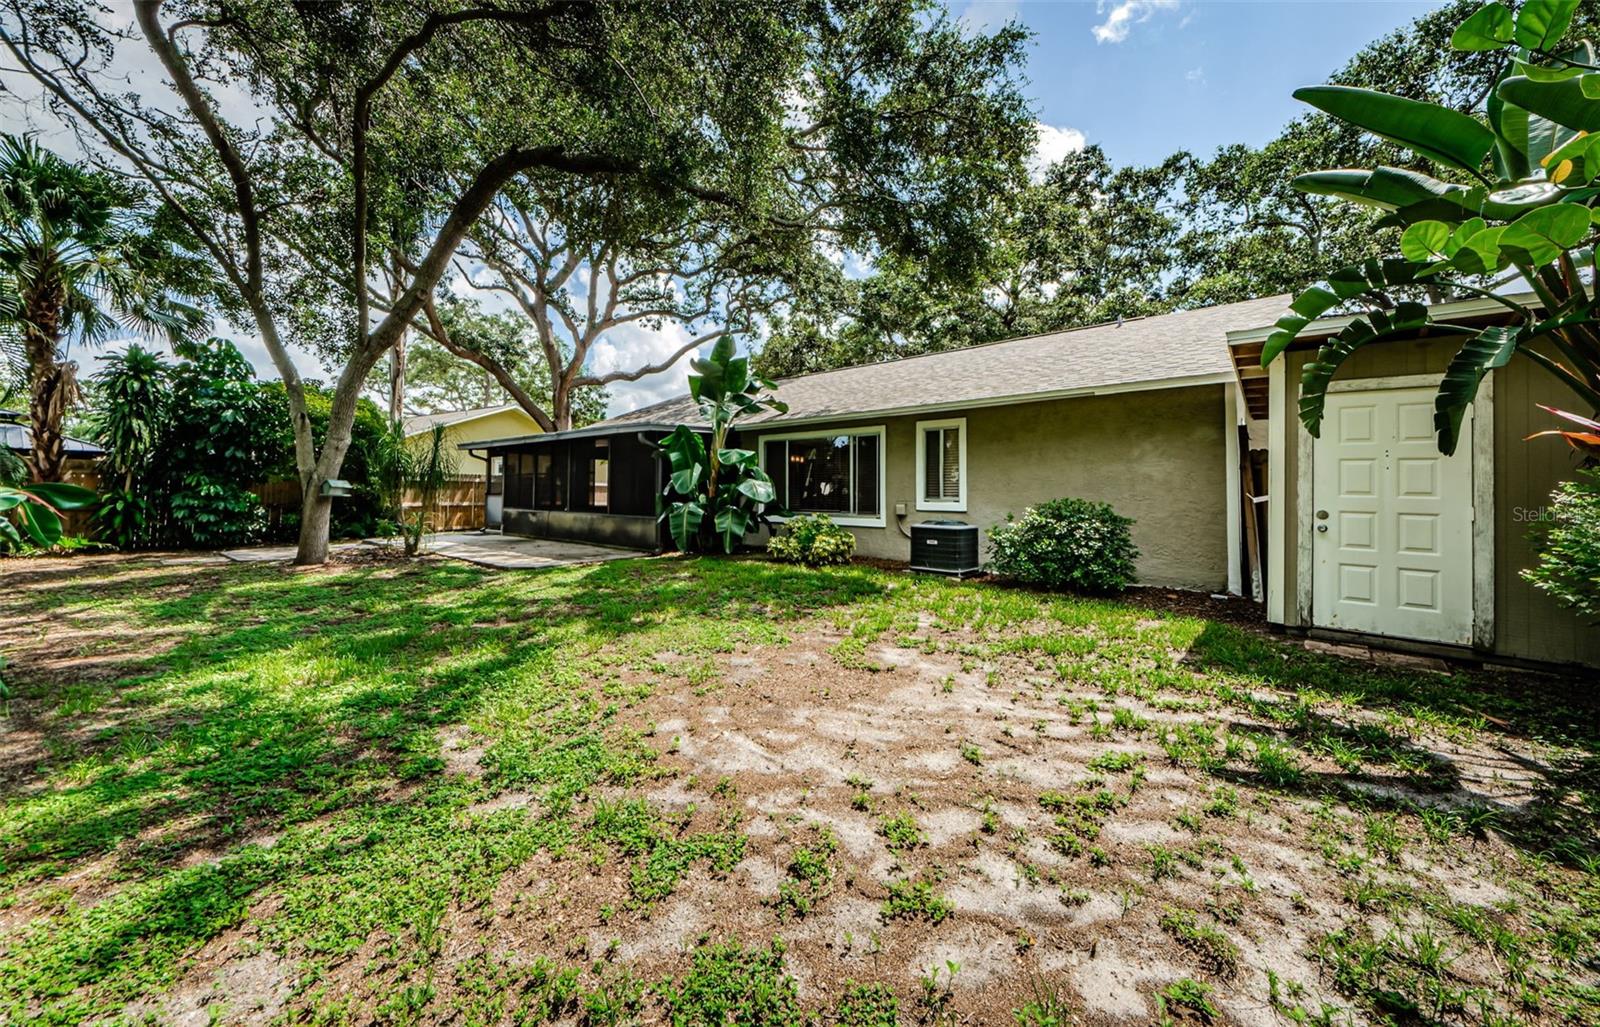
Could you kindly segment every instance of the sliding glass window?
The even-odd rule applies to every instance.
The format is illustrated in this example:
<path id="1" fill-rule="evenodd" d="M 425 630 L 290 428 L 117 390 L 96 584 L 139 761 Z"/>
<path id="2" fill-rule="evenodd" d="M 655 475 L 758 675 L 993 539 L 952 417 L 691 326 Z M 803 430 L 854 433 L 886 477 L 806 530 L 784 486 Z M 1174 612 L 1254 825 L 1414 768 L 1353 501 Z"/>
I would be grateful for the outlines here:
<path id="1" fill-rule="evenodd" d="M 881 429 L 763 438 L 762 463 L 777 488 L 779 506 L 796 513 L 825 513 L 836 519 L 882 520 L 880 481 L 883 437 Z"/>

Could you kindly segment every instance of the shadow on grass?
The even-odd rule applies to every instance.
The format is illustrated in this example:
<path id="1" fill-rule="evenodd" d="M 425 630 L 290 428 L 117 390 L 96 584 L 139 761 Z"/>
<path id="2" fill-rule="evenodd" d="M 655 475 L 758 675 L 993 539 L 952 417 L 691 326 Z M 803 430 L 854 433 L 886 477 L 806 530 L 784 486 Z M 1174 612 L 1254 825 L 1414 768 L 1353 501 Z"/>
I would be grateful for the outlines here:
<path id="1" fill-rule="evenodd" d="M 191 636 L 159 657 L 159 667 L 132 663 L 142 676 L 95 684 L 109 700 L 86 726 L 76 717 L 46 715 L 54 682 L 31 679 L 24 661 L 9 674 L 23 719 L 45 736 L 51 772 L 72 764 L 78 772 L 54 785 L 43 782 L 31 753 L 0 769 L 0 780 L 22 783 L 0 791 L 12 811 L 0 820 L 0 874 L 13 881 L 49 876 L 67 862 L 117 851 L 120 873 L 141 876 L 168 868 L 196 850 L 220 850 L 265 833 L 389 796 L 396 788 L 440 775 L 438 728 L 465 720 L 509 680 L 541 669 L 571 647 L 574 660 L 616 641 L 689 618 L 725 627 L 747 617 L 781 621 L 880 594 L 882 585 L 870 572 L 812 575 L 758 561 L 670 559 L 616 562 L 565 570 L 500 574 L 453 563 L 308 572 L 272 567 L 228 568 L 212 574 L 166 576 L 152 595 L 149 579 L 130 578 L 100 590 L 48 589 L 34 615 L 45 621 L 63 594 L 87 605 L 73 623 L 96 627 L 93 602 L 113 604 L 103 619 L 130 618 L 126 627 L 184 624 Z"/>
<path id="2" fill-rule="evenodd" d="M 1455 829 L 1490 830 L 1525 852 L 1577 867 L 1600 859 L 1600 696 L 1571 684 L 1540 676 L 1471 671 L 1444 674 L 1407 672 L 1310 652 L 1225 625 L 1208 624 L 1190 647 L 1185 664 L 1219 679 L 1223 697 L 1255 713 L 1261 722 L 1231 724 L 1234 732 L 1260 731 L 1264 725 L 1291 747 L 1296 757 L 1285 766 L 1268 750 L 1252 771 L 1223 770 L 1216 775 L 1239 784 L 1320 799 L 1332 799 L 1380 810 L 1443 815 Z M 1428 746 L 1402 733 L 1411 724 L 1466 740 L 1464 746 Z M 1546 765 L 1519 753 L 1538 750 L 1551 741 L 1575 751 Z M 1299 758 L 1342 764 L 1339 772 L 1310 771 L 1294 764 Z M 1250 682 L 1252 688 L 1229 695 L 1228 677 Z M 1474 784 L 1487 779 L 1500 782 L 1492 794 Z M 1456 753 L 1471 750 L 1470 768 Z M 1262 685 L 1280 692 L 1262 695 Z"/>

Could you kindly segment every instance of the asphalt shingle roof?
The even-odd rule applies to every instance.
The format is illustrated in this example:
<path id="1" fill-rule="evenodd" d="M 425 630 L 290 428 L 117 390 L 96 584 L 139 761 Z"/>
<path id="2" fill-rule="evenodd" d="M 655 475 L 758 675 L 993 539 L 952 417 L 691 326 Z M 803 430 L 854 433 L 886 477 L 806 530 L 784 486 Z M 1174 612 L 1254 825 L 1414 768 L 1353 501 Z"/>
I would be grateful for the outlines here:
<path id="1" fill-rule="evenodd" d="M 765 413 L 743 423 L 840 418 L 921 408 L 948 408 L 1027 400 L 1039 396 L 1233 374 L 1226 333 L 1271 324 L 1289 304 L 1289 295 L 1265 298 L 1028 337 L 779 380 L 777 395 L 790 406 L 788 414 Z M 699 419 L 696 406 L 687 395 L 610 419 L 603 424 L 624 425 L 637 422 L 694 423 Z"/>
<path id="2" fill-rule="evenodd" d="M 23 453 L 32 451 L 31 431 L 28 426 L 21 424 L 0 422 L 0 444 L 16 452 Z M 63 450 L 66 457 L 73 458 L 85 458 L 103 455 L 104 450 L 94 443 L 63 435 Z"/>

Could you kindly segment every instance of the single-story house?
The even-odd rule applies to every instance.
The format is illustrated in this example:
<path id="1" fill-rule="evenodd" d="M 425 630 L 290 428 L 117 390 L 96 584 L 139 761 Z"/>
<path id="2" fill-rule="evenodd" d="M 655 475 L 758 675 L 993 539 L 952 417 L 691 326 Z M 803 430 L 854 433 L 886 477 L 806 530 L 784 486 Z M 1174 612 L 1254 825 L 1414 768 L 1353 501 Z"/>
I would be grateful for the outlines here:
<path id="1" fill-rule="evenodd" d="M 1297 421 L 1299 375 L 1318 344 L 1349 321 L 1337 316 L 1313 324 L 1298 345 L 1265 371 L 1259 367 L 1260 349 L 1290 299 L 1280 296 L 999 342 L 781 380 L 777 392 L 790 408 L 742 421 L 734 444 L 755 450 L 778 486 L 780 506 L 827 514 L 853 532 L 861 555 L 906 561 L 915 522 L 951 518 L 986 529 L 1040 501 L 1068 495 L 1104 501 L 1132 519 L 1144 583 L 1251 595 L 1265 602 L 1268 622 L 1288 632 L 1514 662 L 1600 666 L 1600 629 L 1561 608 L 1519 576 L 1534 560 L 1529 533 L 1557 484 L 1571 476 L 1578 458 L 1557 440 L 1524 440 L 1552 422 L 1534 404 L 1573 405 L 1571 396 L 1529 361 L 1514 361 L 1485 380 L 1456 455 L 1439 455 L 1432 430 L 1433 392 L 1459 339 L 1442 336 L 1399 340 L 1362 348 L 1341 371 L 1331 391 L 1322 439 L 1312 439 Z M 652 445 L 680 423 L 700 423 L 697 407 L 685 396 L 574 431 L 498 438 L 472 446 L 505 462 L 505 531 L 660 549 L 672 544 L 655 515 L 666 473 Z M 1465 300 L 1440 311 L 1455 324 L 1491 323 L 1505 314 L 1499 303 Z"/>
<path id="2" fill-rule="evenodd" d="M 519 404 L 511 403 L 479 408 L 410 415 L 402 422 L 407 440 L 422 440 L 436 424 L 448 426 L 450 440 L 463 450 L 458 465 L 458 473 L 476 477 L 484 474 L 487 468 L 484 458 L 474 453 L 468 444 L 511 436 L 536 434 L 541 430 L 536 421 Z"/>
<path id="3" fill-rule="evenodd" d="M 1331 383 L 1320 438 L 1313 439 L 1298 421 L 1300 374 L 1319 343 L 1339 331 L 1351 318 L 1332 317 L 1310 324 L 1299 342 L 1264 371 L 1258 361 L 1271 325 L 1229 331 L 1248 415 L 1264 423 L 1269 478 L 1265 598 L 1270 623 L 1329 637 L 1376 638 L 1449 654 L 1469 651 L 1510 661 L 1600 666 L 1600 628 L 1567 611 L 1522 579 L 1520 572 L 1535 562 L 1530 533 L 1548 506 L 1551 491 L 1578 467 L 1578 455 L 1556 438 L 1527 440 L 1529 434 L 1558 425 L 1537 403 L 1572 409 L 1576 398 L 1532 361 L 1517 358 L 1484 379 L 1455 454 L 1446 458 L 1436 450 L 1432 401 L 1443 372 L 1462 338 L 1441 333 L 1371 344 L 1356 351 Z M 1476 299 L 1440 305 L 1435 316 L 1465 327 L 1505 322 L 1508 311 L 1493 299 Z"/>
<path id="4" fill-rule="evenodd" d="M 755 450 L 779 489 L 779 505 L 792 511 L 825 513 L 853 532 L 861 555 L 905 561 L 910 556 L 910 526 L 927 519 L 963 520 L 985 530 L 1035 503 L 1067 495 L 1102 500 L 1132 519 L 1142 581 L 1212 591 L 1242 589 L 1239 407 L 1226 333 L 1270 323 L 1289 302 L 1281 296 L 1029 337 L 784 379 L 776 391 L 790 409 L 741 420 L 736 445 Z M 651 444 L 680 424 L 701 422 L 696 405 L 685 396 L 573 431 L 497 439 L 471 447 L 505 460 L 504 531 L 662 549 L 667 543 L 655 512 L 664 478 Z"/>
<path id="5" fill-rule="evenodd" d="M 436 425 L 446 425 L 449 441 L 456 444 L 461 453 L 456 472 L 461 478 L 485 478 L 484 525 L 492 528 L 500 526 L 504 476 L 501 457 L 484 454 L 480 444 L 486 440 L 535 434 L 542 431 L 536 421 L 517 403 L 462 410 L 412 415 L 406 418 L 403 426 L 408 443 L 421 444 Z"/>

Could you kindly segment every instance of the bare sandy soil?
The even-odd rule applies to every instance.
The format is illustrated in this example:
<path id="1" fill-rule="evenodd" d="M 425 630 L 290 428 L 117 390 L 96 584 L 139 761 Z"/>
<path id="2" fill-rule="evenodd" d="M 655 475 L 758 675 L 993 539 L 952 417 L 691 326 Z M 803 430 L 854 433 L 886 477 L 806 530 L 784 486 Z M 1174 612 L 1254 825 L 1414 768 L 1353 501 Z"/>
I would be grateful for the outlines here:
<path id="1" fill-rule="evenodd" d="M 1573 1022 L 1555 1008 L 1516 1009 L 1504 999 L 1506 945 L 1440 933 L 1439 923 L 1490 924 L 1544 946 L 1545 919 L 1568 907 L 1562 887 L 1591 887 L 1585 871 L 1532 850 L 1525 835 L 1500 829 L 1565 803 L 1591 843 L 1592 817 L 1558 786 L 1573 754 L 1536 736 L 1498 729 L 1466 707 L 1445 721 L 1323 696 L 1304 706 L 1315 729 L 1269 714 L 1295 696 L 1238 679 L 1240 694 L 1198 686 L 1185 652 L 1161 653 L 1134 692 L 1097 681 L 1093 662 L 1074 671 L 1007 636 L 922 616 L 913 631 L 889 632 L 859 651 L 848 645 L 848 619 L 817 616 L 794 625 L 782 644 L 742 645 L 689 674 L 672 651 L 653 653 L 651 671 L 623 659 L 596 677 L 596 687 L 642 686 L 614 724 L 660 753 L 644 784 L 600 784 L 577 798 L 579 819 L 607 804 L 642 798 L 684 837 L 733 826 L 745 839 L 739 860 L 721 869 L 698 861 L 659 902 L 633 901 L 630 860 L 540 852 L 503 876 L 487 897 L 441 909 L 426 1021 L 460 1022 L 463 997 L 483 965 L 546 956 L 584 967 L 591 982 L 620 971 L 649 982 L 683 974 L 702 944 L 732 940 L 760 949 L 779 937 L 802 1004 L 828 1011 L 847 981 L 886 983 L 898 996 L 902 1023 L 1131 1025 L 1169 1017 L 1176 1023 L 1382 1022 L 1362 987 L 1392 984 L 1407 958 L 1468 996 L 1396 1018 L 1398 1022 Z M 343 1001 L 345 1019 L 382 1021 L 385 997 L 420 980 L 391 957 L 395 940 L 378 936 L 322 974 L 312 1000 L 301 990 L 295 953 L 273 950 L 258 925 L 272 918 L 272 898 L 197 950 L 176 985 L 125 1006 L 126 1017 L 184 1024 L 297 1020 Z M 16 630 L 5 641 L 36 672 L 114 673 L 119 659 L 170 644 L 160 630 L 118 636 L 56 623 L 48 646 Z M 464 832 L 501 811 L 538 807 L 534 792 L 495 786 L 484 765 L 487 741 L 463 722 L 437 731 L 443 771 L 485 787 L 460 824 Z M 45 734 L 24 710 L 6 726 L 2 764 L 14 774 L 44 758 Z M 1382 737 L 1382 759 L 1341 760 L 1337 741 Z M 92 905 L 96 863 L 57 883 Z M 1200 982 L 1208 1007 L 1173 999 L 1182 982 Z M 5 931 L 40 910 L 28 901 L 3 911 Z M 1059 1021 L 1017 1015 L 1029 1004 L 1071 1010 Z M 576 1006 L 557 1013 L 555 1022 L 603 1022 Z M 1374 950 L 1374 977 L 1348 976 Z M 216 860 L 223 850 L 196 848 L 186 860 Z M 637 1013 L 646 1023 L 666 1014 L 645 1002 Z M 1154 614 L 1133 631 L 1158 631 L 1165 622 Z M 266 832 L 244 842 L 271 848 L 278 835 Z"/>

